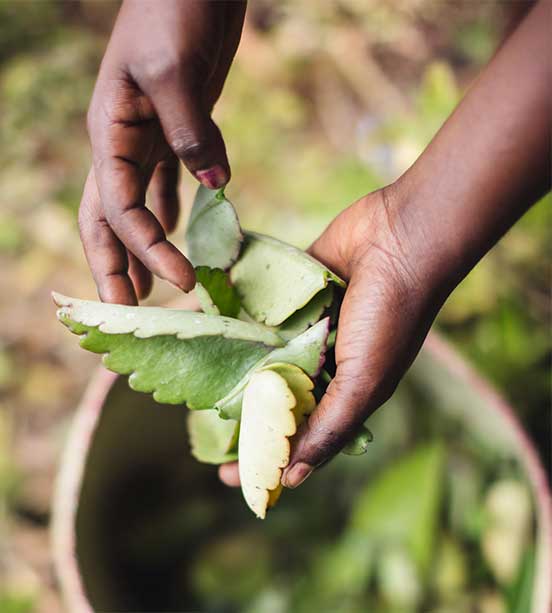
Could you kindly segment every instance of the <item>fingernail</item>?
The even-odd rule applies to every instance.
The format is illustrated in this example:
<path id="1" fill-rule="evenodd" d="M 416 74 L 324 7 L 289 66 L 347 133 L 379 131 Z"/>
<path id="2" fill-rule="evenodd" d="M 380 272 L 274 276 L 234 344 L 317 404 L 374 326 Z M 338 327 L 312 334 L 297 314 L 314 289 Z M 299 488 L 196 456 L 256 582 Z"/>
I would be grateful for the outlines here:
<path id="1" fill-rule="evenodd" d="M 313 467 L 303 462 L 299 462 L 294 465 L 288 473 L 283 477 L 282 482 L 284 486 L 288 488 L 293 489 L 297 487 L 305 481 L 310 475 L 313 471 Z"/>
<path id="2" fill-rule="evenodd" d="M 227 182 L 227 175 L 223 168 L 219 165 L 216 165 L 208 169 L 195 171 L 195 176 L 202 184 L 211 189 L 217 189 L 223 187 Z"/>
<path id="3" fill-rule="evenodd" d="M 169 285 L 170 285 L 175 289 L 186 293 L 191 290 L 185 288 L 182 284 L 172 281 L 165 279 Z"/>

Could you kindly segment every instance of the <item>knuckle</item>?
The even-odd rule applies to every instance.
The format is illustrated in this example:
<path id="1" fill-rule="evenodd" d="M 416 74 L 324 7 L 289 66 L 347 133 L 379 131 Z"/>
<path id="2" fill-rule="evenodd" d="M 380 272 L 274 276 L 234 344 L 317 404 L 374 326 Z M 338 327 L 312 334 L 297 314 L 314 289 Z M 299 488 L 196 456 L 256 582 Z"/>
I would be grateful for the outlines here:
<path id="1" fill-rule="evenodd" d="M 81 237 L 85 248 L 101 248 L 110 244 L 109 239 L 111 235 L 111 230 L 105 219 L 93 219 L 88 215 L 84 215 L 83 218 L 79 217 L 79 228 Z"/>
<path id="2" fill-rule="evenodd" d="M 158 53 L 140 61 L 132 71 L 134 74 L 138 74 L 139 80 L 152 86 L 161 86 L 169 83 L 189 81 L 195 72 L 193 69 L 194 61 L 185 54 L 169 50 L 162 53 Z"/>
<path id="3" fill-rule="evenodd" d="M 90 222 L 90 216 L 88 211 L 84 202 L 82 202 L 79 208 L 77 222 L 78 220 L 78 225 L 81 236 L 86 232 L 87 227 Z"/>
<path id="4" fill-rule="evenodd" d="M 102 100 L 105 96 L 104 90 L 105 88 L 100 79 L 99 79 L 95 86 L 87 111 L 86 118 L 86 126 L 88 134 L 91 137 L 98 126 L 99 122 L 99 117 L 101 114 L 102 104 Z"/>
<path id="5" fill-rule="evenodd" d="M 97 126 L 97 111 L 96 104 L 93 99 L 90 105 L 87 112 L 86 119 L 86 127 L 88 136 L 91 141 Z"/>
<path id="6" fill-rule="evenodd" d="M 85 195 L 81 202 L 79 207 L 77 220 L 79 229 L 81 236 L 89 233 L 90 228 L 94 225 L 95 221 L 95 216 L 92 212 L 89 199 Z"/>
<path id="7" fill-rule="evenodd" d="M 169 145 L 179 158 L 188 163 L 205 158 L 209 155 L 211 148 L 211 144 L 206 138 L 202 138 L 197 135 L 194 130 L 184 127 L 180 127 L 173 130 L 168 136 Z"/>
<path id="8" fill-rule="evenodd" d="M 317 466 L 337 453 L 340 447 L 340 432 L 333 428 L 326 425 L 314 413 L 308 423 L 308 441 L 301 450 L 300 456 L 310 464 Z"/>

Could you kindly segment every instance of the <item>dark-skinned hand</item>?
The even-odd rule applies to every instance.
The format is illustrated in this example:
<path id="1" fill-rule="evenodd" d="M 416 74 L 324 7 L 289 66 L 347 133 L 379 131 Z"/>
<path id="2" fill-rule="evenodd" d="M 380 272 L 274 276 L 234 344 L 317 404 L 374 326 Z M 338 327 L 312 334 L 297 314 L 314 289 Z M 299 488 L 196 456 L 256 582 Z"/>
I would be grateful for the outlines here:
<path id="1" fill-rule="evenodd" d="M 206 2 L 202 0 L 124 0 L 118 16 L 99 73 L 88 115 L 88 127 L 93 153 L 93 165 L 86 182 L 79 214 L 79 226 L 85 253 L 102 301 L 132 305 L 149 293 L 152 283 L 152 273 L 185 291 L 193 288 L 195 281 L 192 265 L 165 236 L 175 228 L 179 211 L 177 188 L 180 160 L 205 187 L 218 188 L 226 184 L 231 176 L 223 138 L 211 117 L 212 108 L 219 96 L 239 42 L 245 11 L 245 3 L 233 1 Z M 146 208 L 146 192 L 149 186 L 148 203 Z"/>
<path id="2" fill-rule="evenodd" d="M 342 212 L 313 245 L 310 252 L 349 282 L 340 313 L 336 346 L 336 375 L 316 410 L 293 439 L 291 459 L 281 478 L 284 485 L 295 488 L 317 467 L 337 453 L 351 438 L 360 424 L 391 395 L 396 385 L 416 355 L 433 320 L 448 294 L 517 219 L 550 187 L 550 150 L 551 66 L 549 61 L 548 2 L 540 1 L 501 49 L 415 164 L 391 186 L 366 196 Z M 231 176 L 224 143 L 211 115 L 239 41 L 245 9 L 243 2 L 208 2 L 201 0 L 124 0 L 101 67 L 89 113 L 89 126 L 94 162 L 86 184 L 79 219 L 84 248 L 102 300 L 132 305 L 149 292 L 152 273 L 187 291 L 195 284 L 191 264 L 165 237 L 175 224 L 179 210 L 176 186 L 180 159 L 198 180 L 211 189 L 225 185 Z M 220 467 L 220 478 L 230 485 L 238 485 L 237 466 L 231 464 Z M 149 185 L 151 210 L 146 207 L 146 191 Z"/>
<path id="3" fill-rule="evenodd" d="M 352 437 L 357 429 L 390 395 L 419 350 L 433 320 L 450 292 L 517 219 L 551 187 L 550 109 L 552 105 L 552 65 L 549 60 L 548 2 L 539 2 L 504 45 L 412 168 L 389 187 L 364 197 L 341 213 L 311 247 L 311 253 L 349 282 L 340 311 L 336 343 L 336 375 L 315 411 L 292 439 L 291 459 L 282 476 L 282 484 L 295 488 L 316 468 L 334 456 Z M 236 464 L 222 465 L 219 477 L 230 486 L 239 484 Z"/>

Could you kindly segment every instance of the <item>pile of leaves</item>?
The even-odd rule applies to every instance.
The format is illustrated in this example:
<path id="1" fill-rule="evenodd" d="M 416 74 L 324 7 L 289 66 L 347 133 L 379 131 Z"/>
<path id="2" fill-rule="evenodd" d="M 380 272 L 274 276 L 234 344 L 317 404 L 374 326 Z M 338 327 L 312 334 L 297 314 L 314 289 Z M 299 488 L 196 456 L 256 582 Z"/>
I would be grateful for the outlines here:
<path id="1" fill-rule="evenodd" d="M 160 403 L 186 405 L 191 411 L 188 422 L 192 453 L 199 461 L 217 464 L 239 459 L 240 477 L 245 500 L 258 517 L 265 518 L 266 509 L 274 505 L 281 493 L 280 477 L 290 458 L 290 438 L 313 410 L 333 375 L 323 368 L 327 351 L 334 345 L 340 299 L 345 282 L 307 253 L 271 237 L 242 230 L 235 209 L 223 192 L 200 187 L 197 192 L 187 231 L 189 256 L 196 270 L 196 293 L 204 313 L 156 307 L 133 307 L 78 300 L 55 294 L 59 319 L 73 332 L 82 336 L 81 347 L 104 355 L 104 364 L 109 370 L 129 376 L 131 389 L 150 394 Z M 364 452 L 371 435 L 363 428 L 345 450 L 352 454 Z"/>

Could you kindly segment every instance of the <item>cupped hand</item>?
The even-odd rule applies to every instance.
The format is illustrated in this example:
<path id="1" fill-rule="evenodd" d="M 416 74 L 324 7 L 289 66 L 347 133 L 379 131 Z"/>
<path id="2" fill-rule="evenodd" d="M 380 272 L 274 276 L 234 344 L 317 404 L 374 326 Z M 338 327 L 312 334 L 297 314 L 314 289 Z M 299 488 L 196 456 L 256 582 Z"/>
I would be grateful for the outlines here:
<path id="1" fill-rule="evenodd" d="M 434 274 L 425 262 L 432 258 L 419 257 L 424 250 L 416 248 L 416 241 L 401 223 L 400 208 L 395 205 L 400 196 L 397 186 L 391 186 L 363 198 L 342 212 L 310 248 L 310 253 L 349 282 L 340 311 L 335 350 L 336 374 L 317 408 L 293 438 L 291 459 L 281 478 L 286 487 L 296 487 L 309 476 L 312 470 L 332 457 L 341 450 L 367 418 L 391 396 L 402 376 L 415 357 L 444 298 L 433 282 Z M 232 487 L 239 484 L 237 464 L 221 465 L 219 472 L 221 480 Z M 423 237 L 423 228 L 417 228 L 417 237 Z"/>
<path id="2" fill-rule="evenodd" d="M 226 184 L 231 176 L 223 138 L 211 117 L 211 110 L 219 96 L 240 38 L 246 3 L 233 1 L 207 2 L 201 0 L 124 0 L 100 69 L 88 115 L 88 125 L 93 153 L 93 166 L 86 182 L 79 215 L 81 239 L 101 300 L 133 305 L 150 291 L 153 273 L 185 291 L 192 289 L 195 281 L 192 265 L 165 236 L 175 227 L 179 210 L 177 187 L 180 160 L 205 187 L 218 188 Z M 149 185 L 149 205 L 146 209 L 146 191 Z"/>
<path id="3" fill-rule="evenodd" d="M 395 184 L 364 197 L 339 215 L 310 249 L 312 253 L 349 282 L 340 313 L 336 344 L 337 373 L 316 410 L 293 438 L 291 460 L 282 477 L 283 484 L 295 488 L 315 468 L 338 452 L 372 412 L 388 399 L 416 355 L 441 305 L 456 285 L 515 222 L 551 188 L 550 137 L 550 63 L 546 52 L 550 39 L 547 18 L 549 2 L 538 2 L 499 51 L 413 166 Z M 238 485 L 236 466 L 226 465 L 220 468 L 221 479 L 230 485 Z"/>

